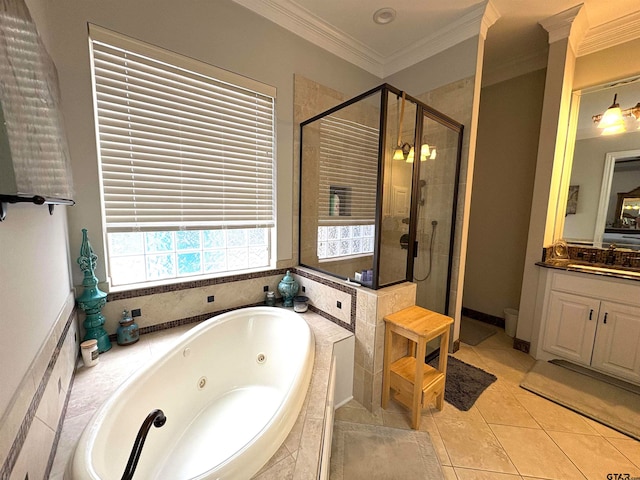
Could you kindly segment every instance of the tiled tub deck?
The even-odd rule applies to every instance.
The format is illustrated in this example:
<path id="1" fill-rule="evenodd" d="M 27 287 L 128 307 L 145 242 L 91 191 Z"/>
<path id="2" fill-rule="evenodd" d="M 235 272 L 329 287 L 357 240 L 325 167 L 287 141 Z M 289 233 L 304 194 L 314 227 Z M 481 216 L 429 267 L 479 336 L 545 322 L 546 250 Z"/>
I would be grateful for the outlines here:
<path id="1" fill-rule="evenodd" d="M 310 385 L 302 409 L 294 426 L 285 441 L 271 459 L 253 479 L 260 480 L 279 480 L 283 478 L 292 478 L 296 480 L 316 479 L 320 465 L 323 427 L 325 419 L 330 369 L 335 344 L 354 334 L 313 312 L 300 314 L 313 330 L 316 342 L 315 361 Z M 124 347 L 114 344 L 112 350 L 101 355 L 98 365 L 88 369 L 79 362 L 50 479 L 62 480 L 65 468 L 78 438 L 94 412 L 124 380 L 141 365 L 157 358 L 170 348 L 184 332 L 197 324 L 191 324 L 143 335 L 136 344 Z"/>

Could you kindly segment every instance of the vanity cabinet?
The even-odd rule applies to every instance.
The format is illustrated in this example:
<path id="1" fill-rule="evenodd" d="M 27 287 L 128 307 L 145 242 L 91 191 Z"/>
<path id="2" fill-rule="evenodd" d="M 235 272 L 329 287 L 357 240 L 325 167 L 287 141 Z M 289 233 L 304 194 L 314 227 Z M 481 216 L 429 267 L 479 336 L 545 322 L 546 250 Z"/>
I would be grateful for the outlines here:
<path id="1" fill-rule="evenodd" d="M 554 353 L 561 357 L 579 364 L 589 366 L 591 362 L 594 340 L 596 334 L 600 301 L 578 295 L 555 291 L 551 291 L 550 296 L 547 320 L 547 324 L 544 341 L 544 348 L 547 352 Z"/>
<path id="2" fill-rule="evenodd" d="M 628 281 L 612 281 L 607 279 L 589 278 L 589 274 L 569 273 L 552 273 L 550 277 L 546 294 L 542 349 L 546 352 L 544 359 L 559 357 L 635 383 L 640 383 L 640 282 Z"/>
<path id="3" fill-rule="evenodd" d="M 595 368 L 635 382 L 640 384 L 640 308 L 608 302 L 601 302 L 600 309 L 600 317 L 596 334 L 591 364 Z"/>

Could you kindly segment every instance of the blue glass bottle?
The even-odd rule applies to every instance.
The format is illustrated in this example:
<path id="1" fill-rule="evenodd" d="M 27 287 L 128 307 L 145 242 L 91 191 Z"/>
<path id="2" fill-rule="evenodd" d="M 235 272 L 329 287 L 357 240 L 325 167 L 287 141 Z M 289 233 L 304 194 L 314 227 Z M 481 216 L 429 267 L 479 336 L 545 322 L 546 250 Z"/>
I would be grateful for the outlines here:
<path id="1" fill-rule="evenodd" d="M 293 298 L 297 295 L 299 287 L 298 283 L 295 280 L 288 270 L 283 278 L 278 285 L 278 290 L 282 296 L 283 300 L 283 305 L 286 307 L 293 307 Z"/>
<path id="2" fill-rule="evenodd" d="M 118 345 L 129 345 L 135 343 L 139 340 L 139 328 L 127 310 L 124 310 L 120 322 L 120 324 L 117 330 L 117 341 Z"/>

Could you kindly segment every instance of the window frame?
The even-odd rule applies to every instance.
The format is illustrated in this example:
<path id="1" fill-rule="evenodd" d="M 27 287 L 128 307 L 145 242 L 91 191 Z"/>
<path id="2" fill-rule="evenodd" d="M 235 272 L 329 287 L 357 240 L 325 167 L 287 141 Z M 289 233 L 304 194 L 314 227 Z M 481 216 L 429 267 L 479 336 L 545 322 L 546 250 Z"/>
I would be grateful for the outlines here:
<path id="1" fill-rule="evenodd" d="M 110 290 L 119 290 L 184 282 L 267 270 L 275 267 L 276 260 L 277 204 L 277 181 L 276 88 L 243 76 L 120 34 L 89 23 L 89 41 L 93 100 L 100 195 L 100 206 L 106 258 L 105 264 Z M 238 88 L 266 96 L 272 99 L 269 115 L 271 115 L 271 131 L 269 147 L 271 184 L 270 195 L 270 221 L 263 225 L 258 222 L 254 227 L 267 229 L 267 265 L 231 270 L 183 275 L 179 274 L 177 261 L 178 255 L 177 244 L 174 245 L 175 271 L 173 276 L 157 280 L 151 279 L 145 272 L 145 280 L 128 283 L 113 283 L 111 259 L 117 257 L 111 250 L 110 234 L 121 232 L 153 231 L 210 230 L 218 229 L 227 230 L 234 228 L 234 224 L 210 225 L 192 223 L 185 225 L 173 225 L 169 228 L 160 228 L 152 226 L 118 228 L 107 224 L 102 161 L 102 151 L 96 80 L 95 60 L 93 47 L 95 41 L 133 52 L 137 55 L 149 57 L 156 61 L 204 78 L 209 77 L 215 82 L 222 82 Z M 146 272 L 147 253 L 144 246 L 144 235 L 142 256 L 144 259 Z M 200 270 L 204 272 L 204 265 L 201 258 Z M 204 251 L 205 246 L 201 246 L 200 251 Z M 249 228 L 246 224 L 239 227 Z M 219 166 L 225 164 L 220 160 Z"/>

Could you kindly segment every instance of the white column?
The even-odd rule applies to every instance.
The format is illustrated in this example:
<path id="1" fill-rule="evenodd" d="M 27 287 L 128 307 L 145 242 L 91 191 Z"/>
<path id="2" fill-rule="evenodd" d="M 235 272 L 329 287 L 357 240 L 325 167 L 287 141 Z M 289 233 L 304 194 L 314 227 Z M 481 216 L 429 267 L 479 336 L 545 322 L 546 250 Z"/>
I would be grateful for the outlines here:
<path id="1" fill-rule="evenodd" d="M 561 180 L 567 170 L 564 161 L 570 105 L 577 48 L 587 30 L 586 15 L 582 4 L 540 22 L 549 35 L 549 50 L 541 124 L 526 254 L 519 310 L 520 310 L 516 338 L 523 340 L 528 340 L 535 344 L 537 319 L 535 312 L 538 286 L 539 267 L 534 264 L 541 259 L 543 247 L 550 246 L 562 233 L 564 203 L 566 202 L 566 191 L 562 197 Z"/>

